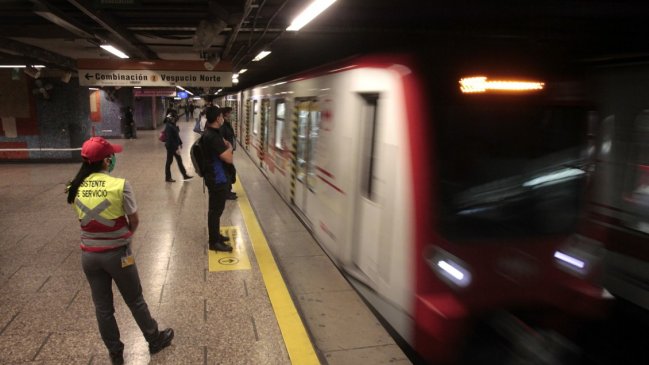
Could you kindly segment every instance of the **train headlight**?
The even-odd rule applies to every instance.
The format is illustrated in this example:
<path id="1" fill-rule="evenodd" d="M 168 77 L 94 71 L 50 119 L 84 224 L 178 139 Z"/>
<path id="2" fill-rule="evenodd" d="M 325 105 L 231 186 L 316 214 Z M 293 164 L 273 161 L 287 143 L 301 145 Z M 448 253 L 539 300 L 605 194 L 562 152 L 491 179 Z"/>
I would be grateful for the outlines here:
<path id="1" fill-rule="evenodd" d="M 433 272 L 442 280 L 452 285 L 464 288 L 470 285 L 472 278 L 468 265 L 459 258 L 440 248 L 436 247 L 434 248 L 430 247 L 425 255 L 425 260 Z"/>
<path id="2" fill-rule="evenodd" d="M 584 277 L 592 273 L 595 267 L 599 265 L 603 257 L 605 251 L 600 243 L 580 235 L 575 235 L 569 239 L 567 243 L 554 252 L 554 261 L 560 269 L 569 273 L 580 277 Z"/>

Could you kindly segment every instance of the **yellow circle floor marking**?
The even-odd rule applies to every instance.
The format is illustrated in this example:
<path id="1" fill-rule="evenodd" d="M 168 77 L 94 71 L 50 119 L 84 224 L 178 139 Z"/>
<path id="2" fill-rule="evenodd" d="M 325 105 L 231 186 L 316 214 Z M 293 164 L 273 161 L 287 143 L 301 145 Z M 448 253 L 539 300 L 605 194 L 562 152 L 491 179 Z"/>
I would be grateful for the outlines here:
<path id="1" fill-rule="evenodd" d="M 258 221 L 247 198 L 244 189 L 238 178 L 233 187 L 238 196 L 238 202 L 265 285 L 290 359 L 292 364 L 299 365 L 315 365 L 320 363 L 308 334 L 300 317 L 280 272 Z"/>
<path id="2" fill-rule="evenodd" d="M 233 247 L 233 252 L 225 252 L 209 250 L 208 257 L 208 266 L 210 272 L 241 270 L 250 270 L 251 268 L 250 262 L 246 250 L 245 245 L 242 239 L 239 226 L 229 226 L 225 227 L 221 227 L 220 231 L 222 235 L 229 237 L 228 243 Z"/>

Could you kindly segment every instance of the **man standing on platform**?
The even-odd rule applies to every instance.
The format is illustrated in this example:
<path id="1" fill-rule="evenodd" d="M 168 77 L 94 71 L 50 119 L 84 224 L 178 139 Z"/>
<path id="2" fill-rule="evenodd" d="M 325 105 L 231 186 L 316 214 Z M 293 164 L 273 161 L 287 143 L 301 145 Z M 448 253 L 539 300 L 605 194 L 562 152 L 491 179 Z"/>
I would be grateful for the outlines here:
<path id="1" fill-rule="evenodd" d="M 205 131 L 202 137 L 201 144 L 206 166 L 204 174 L 205 183 L 208 189 L 209 195 L 208 222 L 209 250 L 231 252 L 232 247 L 224 243 L 229 239 L 220 234 L 220 220 L 230 188 L 230 182 L 226 173 L 225 164 L 232 164 L 232 147 L 230 143 L 224 139 L 219 130 L 224 121 L 223 112 L 220 108 L 211 106 L 205 109 L 206 122 Z"/>
<path id="2" fill-rule="evenodd" d="M 229 119 L 232 110 L 231 106 L 222 108 L 223 112 L 224 121 L 220 129 L 223 138 L 231 144 L 233 152 L 236 150 L 235 133 Z M 232 164 L 226 166 L 226 172 L 230 180 L 230 183 L 233 184 L 236 180 L 236 170 Z M 236 200 L 238 195 L 230 189 L 227 195 L 227 200 Z"/>

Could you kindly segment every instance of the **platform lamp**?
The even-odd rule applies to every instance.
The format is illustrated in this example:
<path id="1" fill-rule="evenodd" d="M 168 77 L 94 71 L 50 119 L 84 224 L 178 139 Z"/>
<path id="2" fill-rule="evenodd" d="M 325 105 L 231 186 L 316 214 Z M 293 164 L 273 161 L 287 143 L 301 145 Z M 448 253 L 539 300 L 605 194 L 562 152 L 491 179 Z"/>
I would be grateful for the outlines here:
<path id="1" fill-rule="evenodd" d="M 37 79 L 39 78 L 41 74 L 40 70 L 31 65 L 27 65 L 24 69 L 23 72 L 31 77 L 35 79 Z"/>
<path id="2" fill-rule="evenodd" d="M 212 54 L 210 55 L 209 55 L 204 63 L 204 66 L 206 70 L 212 71 L 216 65 L 220 62 L 221 58 L 217 55 L 216 54 Z"/>

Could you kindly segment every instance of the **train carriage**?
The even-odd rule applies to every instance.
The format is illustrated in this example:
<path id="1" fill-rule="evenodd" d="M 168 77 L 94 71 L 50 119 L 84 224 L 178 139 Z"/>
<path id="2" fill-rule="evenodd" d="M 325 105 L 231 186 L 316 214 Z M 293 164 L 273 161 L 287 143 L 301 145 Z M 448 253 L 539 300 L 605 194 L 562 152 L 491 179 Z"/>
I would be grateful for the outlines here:
<path id="1" fill-rule="evenodd" d="M 576 319 L 601 317 L 610 298 L 596 282 L 601 253 L 596 242 L 575 233 L 586 183 L 591 109 L 577 83 L 560 77 L 547 69 L 521 66 L 513 59 L 505 66 L 493 58 L 475 62 L 441 63 L 438 58 L 419 58 L 412 55 L 381 55 L 354 59 L 242 91 L 236 95 L 240 118 L 238 141 L 307 226 L 327 253 L 380 315 L 427 361 L 438 363 L 469 362 L 481 357 L 464 351 L 476 329 L 486 322 L 509 342 L 529 341 L 515 327 L 526 322 L 526 328 L 551 329 L 568 336 Z"/>
<path id="2" fill-rule="evenodd" d="M 612 294 L 644 310 L 644 316 L 647 321 L 649 310 L 649 145 L 649 105 L 646 100 L 648 81 L 645 64 L 608 64 L 595 68 L 592 77 L 593 88 L 600 105 L 600 122 L 596 132 L 594 176 L 588 204 L 588 217 L 582 228 L 583 234 L 605 245 L 607 252 L 603 283 Z"/>

